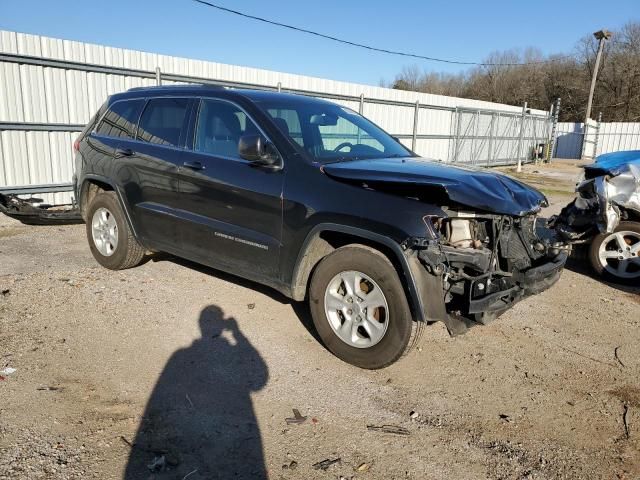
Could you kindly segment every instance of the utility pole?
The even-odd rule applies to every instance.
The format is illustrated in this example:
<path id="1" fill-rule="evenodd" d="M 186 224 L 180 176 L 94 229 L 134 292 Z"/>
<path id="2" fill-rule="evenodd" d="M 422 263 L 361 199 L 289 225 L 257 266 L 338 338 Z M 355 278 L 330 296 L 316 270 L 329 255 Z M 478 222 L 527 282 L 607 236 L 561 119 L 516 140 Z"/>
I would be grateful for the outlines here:
<path id="1" fill-rule="evenodd" d="M 585 118 L 584 127 L 585 133 L 590 118 L 593 98 L 598 72 L 605 41 L 611 38 L 613 32 L 603 29 L 593 34 L 595 38 L 599 41 L 592 77 Z"/>
<path id="2" fill-rule="evenodd" d="M 524 132 L 526 115 L 527 113 L 527 102 L 524 103 L 522 110 L 520 128 L 518 144 L 517 149 L 517 168 L 516 170 L 519 174 L 522 170 L 522 147 Z M 526 149 L 525 151 L 525 157 L 526 155 Z"/>

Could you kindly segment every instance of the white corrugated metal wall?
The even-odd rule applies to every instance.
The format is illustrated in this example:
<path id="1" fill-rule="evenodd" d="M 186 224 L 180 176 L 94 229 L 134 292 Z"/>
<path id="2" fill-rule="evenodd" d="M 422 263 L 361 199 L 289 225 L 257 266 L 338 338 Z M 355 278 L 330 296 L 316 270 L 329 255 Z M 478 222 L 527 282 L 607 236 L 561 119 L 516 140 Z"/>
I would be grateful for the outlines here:
<path id="1" fill-rule="evenodd" d="M 609 123 L 601 123 L 598 135 L 598 154 L 620 151 L 631 150 L 640 150 L 640 123 L 620 122 L 611 122 Z"/>
<path id="2" fill-rule="evenodd" d="M 640 123 L 622 122 L 598 123 L 594 121 L 590 125 L 587 135 L 588 144 L 584 155 L 592 158 L 596 140 L 597 140 L 597 148 L 595 155 L 619 151 L 640 150 Z M 558 124 L 558 133 L 556 145 L 555 156 L 559 158 L 572 158 L 577 159 L 581 158 L 584 129 L 584 123 L 562 122 Z"/>
<path id="3" fill-rule="evenodd" d="M 221 81 L 241 82 L 274 87 L 280 83 L 283 89 L 301 90 L 383 100 L 426 104 L 449 109 L 419 109 L 416 152 L 428 157 L 446 160 L 453 159 L 451 138 L 418 138 L 422 135 L 447 137 L 455 134 L 455 108 L 498 110 L 505 113 L 519 114 L 522 107 L 497 104 L 475 100 L 403 91 L 258 69 L 162 55 L 0 30 L 0 53 L 85 63 L 95 65 L 153 71 L 159 66 L 163 74 L 185 75 Z M 129 88 L 156 84 L 154 79 L 98 72 L 88 72 L 58 67 L 23 64 L 0 60 L 0 122 L 59 124 L 85 124 L 109 95 Z M 23 129 L 4 129 L 0 124 L 0 186 L 39 185 L 70 182 L 73 170 L 72 143 L 77 133 L 64 131 L 38 131 Z M 364 102 L 363 114 L 391 133 L 404 136 L 401 140 L 410 147 L 414 113 L 414 107 Z M 458 147 L 458 161 L 468 161 L 479 147 L 471 142 Z M 71 201 L 68 192 L 44 195 L 47 202 L 58 203 Z M 355 110 L 359 109 L 359 101 L 336 100 Z M 532 120 L 529 127 L 525 121 L 525 129 L 533 129 L 536 122 Z M 547 112 L 533 111 L 536 116 Z M 512 146 L 505 149 L 513 152 Z"/>

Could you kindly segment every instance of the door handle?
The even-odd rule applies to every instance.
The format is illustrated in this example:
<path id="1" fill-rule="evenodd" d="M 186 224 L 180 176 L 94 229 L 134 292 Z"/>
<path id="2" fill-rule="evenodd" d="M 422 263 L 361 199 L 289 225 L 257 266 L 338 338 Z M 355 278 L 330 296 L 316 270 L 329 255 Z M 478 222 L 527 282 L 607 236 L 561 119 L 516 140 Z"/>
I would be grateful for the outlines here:
<path id="1" fill-rule="evenodd" d="M 132 149 L 128 148 L 116 148 L 115 152 L 115 156 L 118 158 L 123 157 L 128 157 L 133 155 L 134 153 Z"/>
<path id="2" fill-rule="evenodd" d="M 204 165 L 200 162 L 196 161 L 184 161 L 183 166 L 193 170 L 203 170 L 205 169 Z"/>

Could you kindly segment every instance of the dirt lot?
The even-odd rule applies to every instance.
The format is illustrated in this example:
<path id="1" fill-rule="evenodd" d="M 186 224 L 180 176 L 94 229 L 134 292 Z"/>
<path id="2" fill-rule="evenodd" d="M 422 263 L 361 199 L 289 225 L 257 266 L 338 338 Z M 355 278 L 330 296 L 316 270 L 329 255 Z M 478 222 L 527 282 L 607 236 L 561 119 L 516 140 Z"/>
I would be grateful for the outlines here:
<path id="1" fill-rule="evenodd" d="M 313 338 L 306 309 L 270 290 L 206 268 L 160 256 L 131 271 L 113 272 L 100 268 L 90 256 L 82 226 L 26 227 L 3 216 L 0 220 L 0 370 L 11 368 L 0 377 L 0 479 L 46 478 L 155 479 L 261 478 L 266 470 L 270 479 L 473 479 L 640 478 L 640 289 L 605 284 L 577 264 L 566 270 L 555 288 L 522 302 L 490 326 L 474 329 L 462 337 L 450 338 L 441 324 L 426 328 L 417 349 L 392 367 L 376 372 L 356 369 L 335 359 Z M 565 192 L 577 172 L 572 165 L 560 164 L 539 174 L 533 166 L 522 176 L 550 191 L 555 212 L 570 199 Z M 404 427 L 408 435 L 367 429 L 367 425 Z M 285 423 L 295 407 L 308 419 L 302 425 Z M 312 466 L 326 459 L 341 459 L 323 470 Z"/>

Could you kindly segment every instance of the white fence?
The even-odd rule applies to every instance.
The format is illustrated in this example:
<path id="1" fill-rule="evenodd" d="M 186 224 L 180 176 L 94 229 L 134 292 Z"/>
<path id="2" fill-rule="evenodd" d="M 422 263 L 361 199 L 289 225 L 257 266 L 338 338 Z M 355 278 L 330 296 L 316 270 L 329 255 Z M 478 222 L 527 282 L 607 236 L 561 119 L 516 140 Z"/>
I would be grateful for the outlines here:
<path id="1" fill-rule="evenodd" d="M 423 156 L 444 160 L 484 165 L 514 163 L 518 158 L 527 161 L 534 145 L 548 141 L 550 121 L 547 112 L 534 110 L 525 112 L 519 107 L 473 100 L 389 89 L 357 84 L 122 49 L 0 30 L 0 190 L 27 193 L 68 191 L 73 171 L 72 143 L 77 133 L 109 95 L 129 88 L 156 84 L 156 69 L 160 71 L 163 84 L 182 83 L 213 83 L 239 88 L 257 88 L 287 91 L 327 98 L 359 111 Z M 70 193 L 44 194 L 46 201 L 52 203 L 70 202 Z"/>
<path id="2" fill-rule="evenodd" d="M 628 150 L 640 150 L 640 123 L 614 122 L 610 123 L 601 123 L 598 135 L 598 141 L 597 154 Z"/>
<path id="3" fill-rule="evenodd" d="M 554 156 L 560 158 L 573 158 L 578 159 L 583 157 L 591 158 L 604 153 L 629 150 L 640 150 L 640 123 L 614 122 L 609 123 L 590 121 L 586 136 L 586 143 L 583 148 L 584 123 L 563 122 L 558 124 L 558 129 L 555 152 Z"/>

